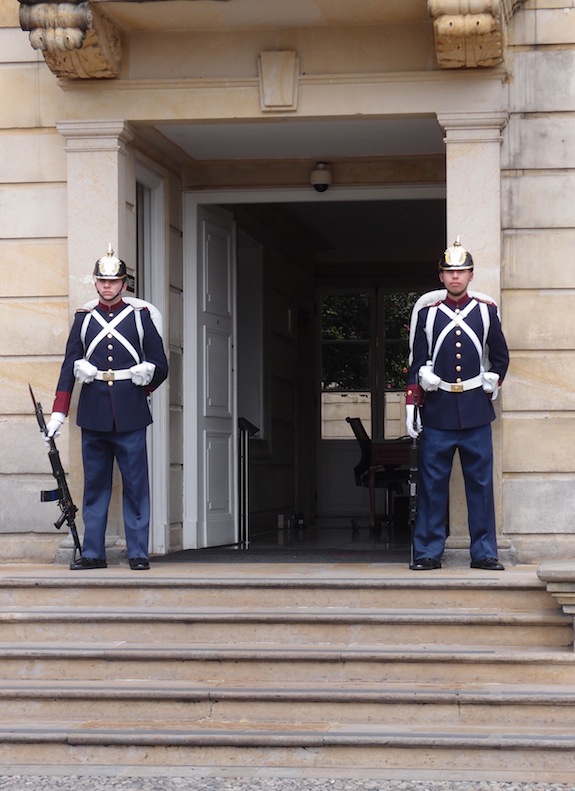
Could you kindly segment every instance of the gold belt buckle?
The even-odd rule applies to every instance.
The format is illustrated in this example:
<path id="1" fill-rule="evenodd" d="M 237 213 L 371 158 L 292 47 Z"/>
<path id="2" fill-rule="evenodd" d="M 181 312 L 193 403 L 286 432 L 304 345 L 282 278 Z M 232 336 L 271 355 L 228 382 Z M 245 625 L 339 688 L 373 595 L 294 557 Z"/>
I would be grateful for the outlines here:
<path id="1" fill-rule="evenodd" d="M 103 381 L 107 382 L 114 381 L 114 375 L 115 375 L 113 370 L 110 370 L 103 372 Z"/>
<path id="2" fill-rule="evenodd" d="M 451 387 L 451 392 L 456 393 L 462 393 L 463 391 L 463 385 L 461 384 L 452 384 Z"/>

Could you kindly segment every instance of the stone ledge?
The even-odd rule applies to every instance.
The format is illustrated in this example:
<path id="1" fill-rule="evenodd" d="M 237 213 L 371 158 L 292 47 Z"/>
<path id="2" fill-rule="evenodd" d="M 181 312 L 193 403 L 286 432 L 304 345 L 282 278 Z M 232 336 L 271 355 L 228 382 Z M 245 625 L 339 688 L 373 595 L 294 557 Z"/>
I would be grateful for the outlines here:
<path id="1" fill-rule="evenodd" d="M 571 584 L 575 593 L 575 560 L 570 561 L 551 561 L 542 563 L 537 570 L 537 577 L 547 583 L 564 583 Z"/>
<path id="2" fill-rule="evenodd" d="M 571 616 L 573 620 L 574 632 L 575 630 L 575 561 L 556 561 L 554 562 L 547 562 L 540 565 L 537 571 L 538 577 L 546 583 L 547 590 L 555 599 L 561 607 L 564 613 Z"/>

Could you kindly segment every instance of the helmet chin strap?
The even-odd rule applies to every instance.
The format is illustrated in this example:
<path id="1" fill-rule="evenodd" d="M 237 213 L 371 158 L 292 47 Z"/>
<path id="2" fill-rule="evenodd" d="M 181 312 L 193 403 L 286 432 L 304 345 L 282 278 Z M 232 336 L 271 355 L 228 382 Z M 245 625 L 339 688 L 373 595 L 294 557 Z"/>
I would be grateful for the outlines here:
<path id="1" fill-rule="evenodd" d="M 103 295 L 97 285 L 102 281 L 96 279 L 96 289 L 99 297 L 102 302 L 107 305 L 113 305 L 121 299 L 121 295 L 124 289 L 126 281 L 122 280 L 113 282 L 120 282 L 121 286 L 114 296 L 108 298 Z"/>

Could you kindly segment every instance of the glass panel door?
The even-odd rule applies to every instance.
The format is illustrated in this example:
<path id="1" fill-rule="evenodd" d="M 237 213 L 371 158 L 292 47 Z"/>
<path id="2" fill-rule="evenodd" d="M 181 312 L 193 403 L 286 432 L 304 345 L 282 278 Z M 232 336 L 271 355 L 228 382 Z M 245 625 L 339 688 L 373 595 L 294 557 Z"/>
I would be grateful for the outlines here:
<path id="1" fill-rule="evenodd" d="M 350 429 L 344 420 L 348 416 L 360 417 L 368 434 L 374 439 L 397 437 L 403 435 L 403 426 L 397 434 L 403 410 L 403 395 L 408 364 L 409 322 L 412 308 L 418 296 L 412 292 L 388 292 L 375 288 L 358 291 L 324 292 L 321 297 L 321 440 L 349 439 Z"/>
<path id="2" fill-rule="evenodd" d="M 321 439 L 328 440 L 346 437 L 350 429 L 344 418 L 351 414 L 362 418 L 367 431 L 371 433 L 372 407 L 372 356 L 373 294 L 368 292 L 323 293 L 321 303 Z"/>

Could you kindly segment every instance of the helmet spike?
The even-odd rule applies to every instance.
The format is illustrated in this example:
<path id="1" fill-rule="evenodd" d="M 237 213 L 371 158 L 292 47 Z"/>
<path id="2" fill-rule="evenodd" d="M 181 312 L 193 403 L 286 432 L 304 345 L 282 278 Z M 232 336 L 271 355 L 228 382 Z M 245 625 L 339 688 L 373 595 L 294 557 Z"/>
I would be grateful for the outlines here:
<path id="1" fill-rule="evenodd" d="M 94 279 L 123 279 L 127 277 L 127 270 L 125 262 L 115 256 L 111 242 L 109 242 L 107 253 L 96 261 L 93 273 Z"/>
<path id="2" fill-rule="evenodd" d="M 447 248 L 439 262 L 439 267 L 440 271 L 451 270 L 473 270 L 474 264 L 472 256 L 462 245 L 460 241 L 460 236 L 458 235 L 453 245 Z"/>

